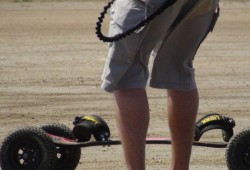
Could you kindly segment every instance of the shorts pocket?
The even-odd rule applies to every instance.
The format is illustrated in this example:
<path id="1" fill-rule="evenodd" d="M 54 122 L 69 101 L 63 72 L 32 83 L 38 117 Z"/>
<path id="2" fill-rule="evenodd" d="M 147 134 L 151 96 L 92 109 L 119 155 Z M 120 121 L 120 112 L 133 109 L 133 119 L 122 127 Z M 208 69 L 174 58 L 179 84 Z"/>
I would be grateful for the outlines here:
<path id="1" fill-rule="evenodd" d="M 144 19 L 147 14 L 146 13 L 151 9 L 146 9 L 146 5 L 145 5 L 137 0 L 116 0 L 112 10 L 111 11 L 111 19 L 112 19 L 109 26 L 109 36 L 115 36 L 115 35 L 123 33 L 129 29 L 132 28 L 138 24 Z M 135 57 L 138 50 L 138 45 L 141 34 L 144 27 L 134 31 L 136 32 L 130 35 L 125 38 L 118 41 L 109 43 L 109 52 L 108 56 L 112 59 L 117 61 L 118 62 L 132 63 Z"/>
<path id="2" fill-rule="evenodd" d="M 152 9 L 146 7 L 143 3 L 138 1 L 139 0 L 118 0 L 115 2 L 114 11 L 111 16 L 111 17 L 113 21 L 114 22 L 125 30 L 130 29 L 137 25 L 144 19 L 149 16 L 152 12 Z M 143 29 L 138 29 L 141 30 Z"/>

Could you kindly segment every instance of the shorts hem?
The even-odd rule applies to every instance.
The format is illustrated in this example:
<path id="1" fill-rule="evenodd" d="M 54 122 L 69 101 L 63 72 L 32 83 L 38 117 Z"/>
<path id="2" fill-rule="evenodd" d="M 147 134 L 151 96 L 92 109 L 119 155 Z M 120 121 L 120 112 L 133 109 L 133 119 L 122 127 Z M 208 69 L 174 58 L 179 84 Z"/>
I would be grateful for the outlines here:
<path id="1" fill-rule="evenodd" d="M 112 93 L 114 90 L 114 88 L 110 83 L 104 82 L 101 84 L 101 89 L 102 89 L 107 92 Z"/>
<path id="2" fill-rule="evenodd" d="M 122 83 L 122 85 L 118 85 L 115 87 L 110 84 L 112 83 L 103 82 L 101 86 L 102 89 L 110 93 L 114 92 L 116 90 L 134 89 L 139 89 L 146 88 L 146 83 L 143 81 L 138 81 L 136 82 Z"/>
<path id="3" fill-rule="evenodd" d="M 150 81 L 150 87 L 154 88 L 163 89 L 181 90 L 182 91 L 190 91 L 196 89 L 197 89 L 196 83 L 195 82 L 187 83 L 180 83 L 166 82 Z"/>

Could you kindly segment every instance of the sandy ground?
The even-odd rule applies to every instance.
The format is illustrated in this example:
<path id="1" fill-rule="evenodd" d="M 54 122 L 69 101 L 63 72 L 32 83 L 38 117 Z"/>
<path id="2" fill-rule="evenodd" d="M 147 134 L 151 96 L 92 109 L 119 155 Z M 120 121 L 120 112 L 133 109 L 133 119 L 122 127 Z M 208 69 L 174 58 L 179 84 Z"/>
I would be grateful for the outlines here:
<path id="1" fill-rule="evenodd" d="M 100 89 L 100 78 L 107 52 L 107 44 L 99 42 L 94 33 L 95 23 L 104 2 L 88 2 L 76 3 L 72 2 L 60 3 L 1 3 L 0 5 L 0 130 L 0 142 L 10 132 L 20 127 L 31 125 L 38 125 L 51 122 L 58 122 L 72 127 L 73 118 L 78 115 L 99 114 L 106 120 L 110 127 L 113 139 L 118 137 L 113 114 L 112 96 Z M 250 98 L 250 3 L 237 3 L 221 2 L 221 15 L 214 31 L 202 45 L 196 57 L 195 63 L 197 79 L 200 92 L 200 102 L 199 117 L 211 112 L 217 112 L 234 118 L 236 122 L 235 133 L 249 126 Z M 112 147 L 95 147 L 82 149 L 82 156 L 77 170 L 90 169 L 124 169 L 121 146 Z M 169 136 L 166 112 L 166 91 L 148 88 L 148 93 L 151 112 L 151 118 L 148 136 Z M 191 162 L 191 170 L 226 170 L 225 149 L 219 149 L 194 147 Z M 166 145 L 147 145 L 147 169 L 154 170 L 167 169 L 170 155 L 170 147 Z M 221 131 L 213 131 L 204 135 L 201 140 L 222 141 Z"/>

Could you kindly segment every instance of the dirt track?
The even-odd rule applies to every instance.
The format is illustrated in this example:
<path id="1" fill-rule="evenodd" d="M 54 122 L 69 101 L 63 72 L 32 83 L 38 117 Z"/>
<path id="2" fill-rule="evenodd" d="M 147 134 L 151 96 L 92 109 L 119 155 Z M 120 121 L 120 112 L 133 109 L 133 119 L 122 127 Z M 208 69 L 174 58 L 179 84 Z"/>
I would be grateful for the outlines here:
<path id="1" fill-rule="evenodd" d="M 26 125 L 38 125 L 51 122 L 57 122 L 72 126 L 72 122 L 75 116 L 98 113 L 109 123 L 113 139 L 118 137 L 113 115 L 112 96 L 104 92 L 99 88 L 100 82 L 100 77 L 107 53 L 107 45 L 98 41 L 94 33 L 95 22 L 103 5 L 103 2 L 86 2 L 80 3 L 69 2 L 65 3 L 0 3 L 0 126 L 0 142 L 6 134 L 13 130 Z M 250 127 L 249 123 L 250 111 L 250 9 L 250 3 L 222 3 L 221 5 L 221 15 L 213 34 L 209 35 L 197 54 L 195 62 L 197 81 L 200 91 L 200 102 L 199 117 L 210 112 L 217 112 L 234 118 L 236 122 L 235 133 L 246 127 Z M 124 169 L 120 145 L 112 147 L 83 148 L 81 161 L 77 169 Z M 151 112 L 151 121 L 148 136 L 169 136 L 166 113 L 166 95 L 164 91 L 148 88 L 148 92 Z M 191 163 L 191 170 L 227 170 L 224 157 L 225 149 L 213 149 L 194 147 Z M 152 145 L 147 147 L 147 168 L 153 170 L 167 169 L 170 153 L 169 146 L 159 145 Z M 220 130 L 206 133 L 202 140 L 222 141 Z"/>

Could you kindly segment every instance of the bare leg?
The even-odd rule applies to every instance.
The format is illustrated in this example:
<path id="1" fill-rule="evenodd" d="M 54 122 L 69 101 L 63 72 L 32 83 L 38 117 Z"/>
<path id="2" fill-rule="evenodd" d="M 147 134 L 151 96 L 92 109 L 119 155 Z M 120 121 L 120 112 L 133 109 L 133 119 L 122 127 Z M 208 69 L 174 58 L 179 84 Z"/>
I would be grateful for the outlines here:
<path id="1" fill-rule="evenodd" d="M 147 97 L 145 89 L 129 89 L 127 90 L 123 90 L 115 91 L 114 93 L 116 104 L 116 110 L 117 122 L 123 147 L 126 164 L 129 170 L 145 170 L 145 140 L 149 122 L 149 109 Z"/>
<path id="2" fill-rule="evenodd" d="M 197 89 L 192 91 L 182 91 L 168 90 L 168 107 L 169 125 L 171 134 L 172 142 L 172 151 L 171 170 L 189 170 L 189 164 L 192 147 L 194 131 L 195 123 L 199 102 L 198 92 Z"/>

